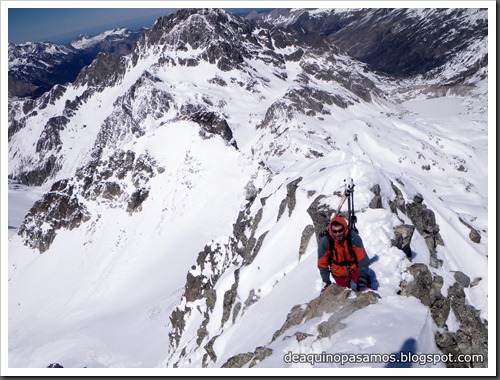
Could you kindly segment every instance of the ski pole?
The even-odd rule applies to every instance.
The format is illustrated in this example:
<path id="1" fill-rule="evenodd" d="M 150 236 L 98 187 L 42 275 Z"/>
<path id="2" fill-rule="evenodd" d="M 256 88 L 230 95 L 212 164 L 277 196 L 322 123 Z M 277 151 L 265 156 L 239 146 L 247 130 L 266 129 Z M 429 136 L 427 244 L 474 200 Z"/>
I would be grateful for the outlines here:
<path id="1" fill-rule="evenodd" d="M 352 179 L 351 180 L 349 195 L 349 228 L 353 230 L 357 233 L 358 231 L 355 224 L 356 224 L 356 219 L 354 207 L 354 195 L 353 197 L 354 190 L 354 186 L 355 186 Z"/>

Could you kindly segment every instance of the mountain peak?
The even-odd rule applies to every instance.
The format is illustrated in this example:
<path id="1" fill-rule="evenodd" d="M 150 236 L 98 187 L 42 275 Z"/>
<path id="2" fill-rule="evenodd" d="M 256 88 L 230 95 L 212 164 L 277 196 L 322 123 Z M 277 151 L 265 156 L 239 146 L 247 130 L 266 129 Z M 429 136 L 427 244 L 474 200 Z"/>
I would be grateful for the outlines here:
<path id="1" fill-rule="evenodd" d="M 159 18 L 145 36 L 149 45 L 158 44 L 168 45 L 177 48 L 188 45 L 195 50 L 213 41 L 223 37 L 239 39 L 236 31 L 244 32 L 241 28 L 248 29 L 249 22 L 244 20 L 238 16 L 227 14 L 224 10 L 207 8 L 199 9 L 188 8 L 182 9 L 175 13 Z"/>
<path id="2" fill-rule="evenodd" d="M 73 40 L 70 44 L 73 48 L 78 49 L 87 49 L 103 42 L 103 41 L 122 40 L 130 38 L 133 33 L 129 29 L 125 28 L 117 28 L 100 33 L 96 36 L 80 35 L 78 38 Z"/>

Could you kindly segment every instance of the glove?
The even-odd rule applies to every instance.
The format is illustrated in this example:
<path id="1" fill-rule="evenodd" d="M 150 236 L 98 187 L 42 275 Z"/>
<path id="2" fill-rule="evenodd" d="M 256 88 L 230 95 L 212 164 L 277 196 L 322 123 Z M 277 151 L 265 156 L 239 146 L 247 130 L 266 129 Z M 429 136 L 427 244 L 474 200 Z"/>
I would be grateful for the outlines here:
<path id="1" fill-rule="evenodd" d="M 329 286 L 331 285 L 331 282 L 325 283 L 327 282 L 323 282 L 323 287 L 322 285 L 321 293 Z"/>
<path id="2" fill-rule="evenodd" d="M 359 277 L 357 282 L 357 286 L 356 290 L 358 291 L 362 291 L 367 289 L 368 287 L 368 279 L 364 277 Z"/>

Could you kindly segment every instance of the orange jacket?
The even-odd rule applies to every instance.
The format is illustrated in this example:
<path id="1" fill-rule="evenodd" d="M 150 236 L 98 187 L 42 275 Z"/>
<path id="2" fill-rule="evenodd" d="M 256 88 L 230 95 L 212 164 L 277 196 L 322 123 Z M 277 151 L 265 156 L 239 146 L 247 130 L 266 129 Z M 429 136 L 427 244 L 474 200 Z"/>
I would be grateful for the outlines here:
<path id="1" fill-rule="evenodd" d="M 318 248 L 318 268 L 329 268 L 334 276 L 343 277 L 348 277 L 352 271 L 356 269 L 363 258 L 367 255 L 361 239 L 354 231 L 349 231 L 346 220 L 341 216 L 333 217 L 328 226 L 328 232 L 331 238 L 325 236 L 320 240 Z M 337 222 L 344 226 L 344 231 L 342 243 L 338 243 L 333 237 L 331 230 L 332 222 Z M 351 250 L 349 249 L 348 238 L 349 233 L 351 242 Z M 330 246 L 333 240 L 333 247 Z"/>

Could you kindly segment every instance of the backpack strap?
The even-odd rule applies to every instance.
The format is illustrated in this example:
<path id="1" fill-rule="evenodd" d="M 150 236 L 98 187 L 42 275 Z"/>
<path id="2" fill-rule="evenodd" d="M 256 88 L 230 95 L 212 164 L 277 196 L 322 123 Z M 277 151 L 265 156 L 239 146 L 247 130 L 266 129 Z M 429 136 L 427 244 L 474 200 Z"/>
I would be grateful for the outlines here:
<path id="1" fill-rule="evenodd" d="M 358 263 L 358 259 L 352 247 L 352 237 L 349 229 L 346 239 L 348 247 L 348 250 L 354 261 L 350 262 L 345 260 L 343 261 L 339 261 L 335 260 L 335 256 L 337 256 L 337 253 L 335 249 L 334 241 L 330 234 L 326 231 L 323 236 L 327 236 L 329 247 L 329 251 L 332 252 L 331 259 L 329 265 L 331 266 L 332 263 L 340 266 L 351 265 L 354 263 L 357 267 Z"/>

